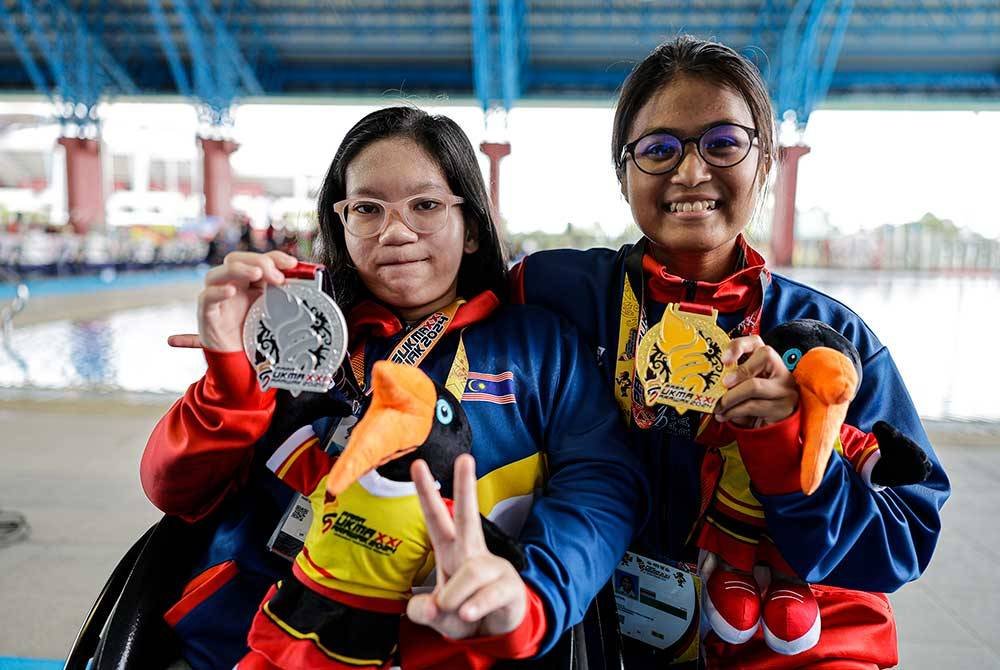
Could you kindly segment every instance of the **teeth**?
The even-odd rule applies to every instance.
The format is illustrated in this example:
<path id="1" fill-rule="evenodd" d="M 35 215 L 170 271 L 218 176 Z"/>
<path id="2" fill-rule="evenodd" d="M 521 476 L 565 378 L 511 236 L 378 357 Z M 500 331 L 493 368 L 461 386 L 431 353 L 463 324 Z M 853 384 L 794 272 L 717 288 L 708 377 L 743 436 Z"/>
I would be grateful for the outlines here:
<path id="1" fill-rule="evenodd" d="M 668 203 L 668 212 L 697 212 L 716 209 L 716 200 L 705 200 L 707 201 L 683 202 L 672 202 Z"/>

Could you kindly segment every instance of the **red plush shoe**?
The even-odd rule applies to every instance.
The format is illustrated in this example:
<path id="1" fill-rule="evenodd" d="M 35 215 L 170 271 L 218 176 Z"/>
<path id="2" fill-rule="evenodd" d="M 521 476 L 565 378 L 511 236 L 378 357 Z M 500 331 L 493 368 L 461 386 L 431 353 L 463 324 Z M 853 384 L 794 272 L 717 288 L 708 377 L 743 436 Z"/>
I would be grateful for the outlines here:
<path id="1" fill-rule="evenodd" d="M 705 608 L 708 619 L 713 629 L 720 638 L 729 644 L 742 644 L 752 638 L 760 623 L 760 595 L 757 584 L 752 575 L 736 572 L 719 567 L 714 570 L 708 579 L 705 590 Z"/>
<path id="2" fill-rule="evenodd" d="M 763 617 L 764 639 L 769 648 L 779 654 L 792 655 L 801 653 L 816 645 L 820 637 L 821 623 L 818 605 L 809 585 L 780 581 L 773 582 L 764 600 Z"/>

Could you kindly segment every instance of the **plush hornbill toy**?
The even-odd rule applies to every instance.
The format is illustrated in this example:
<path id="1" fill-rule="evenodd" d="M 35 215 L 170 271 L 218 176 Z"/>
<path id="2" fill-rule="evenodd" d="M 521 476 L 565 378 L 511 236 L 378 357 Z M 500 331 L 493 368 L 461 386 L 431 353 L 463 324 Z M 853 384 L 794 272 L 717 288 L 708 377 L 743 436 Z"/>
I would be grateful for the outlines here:
<path id="1" fill-rule="evenodd" d="M 812 319 L 799 319 L 777 326 L 764 336 L 764 342 L 776 350 L 796 380 L 799 388 L 802 417 L 803 457 L 801 472 L 801 486 L 804 493 L 811 494 L 818 487 L 846 416 L 848 406 L 853 399 L 861 382 L 862 368 L 859 353 L 850 341 L 828 325 Z M 880 451 L 870 473 L 870 483 L 877 487 L 887 487 L 922 482 L 930 475 L 931 464 L 926 454 L 918 445 L 885 421 L 877 421 L 872 428 Z"/>
<path id="2" fill-rule="evenodd" d="M 452 394 L 417 368 L 379 361 L 374 365 L 372 373 L 373 400 L 363 418 L 352 431 L 347 446 L 336 462 L 327 479 L 327 492 L 333 496 L 338 495 L 367 471 L 374 469 L 382 476 L 397 482 L 411 482 L 410 465 L 418 459 L 425 460 L 435 480 L 441 484 L 441 496 L 451 498 L 453 463 L 458 456 L 471 450 L 472 435 L 466 415 Z"/>
<path id="3" fill-rule="evenodd" d="M 418 459 L 424 460 L 437 483 L 442 497 L 450 501 L 453 494 L 453 465 L 459 455 L 471 452 L 472 435 L 466 414 L 452 393 L 431 379 L 419 368 L 380 361 L 375 363 L 372 374 L 373 400 L 364 417 L 352 431 L 347 446 L 335 463 L 327 479 L 327 495 L 336 497 L 367 471 L 374 469 L 385 479 L 395 482 L 411 483 L 410 466 Z M 507 559 L 518 569 L 523 568 L 524 558 L 522 547 L 487 518 L 481 517 L 487 545 L 492 552 Z"/>
<path id="4" fill-rule="evenodd" d="M 796 575 L 793 568 L 772 551 L 763 550 L 766 530 L 762 513 L 760 524 L 746 523 L 741 515 L 744 509 L 762 508 L 755 497 L 737 498 L 743 492 L 730 483 L 727 496 L 722 482 L 749 482 L 748 474 L 739 472 L 740 460 L 723 457 L 717 493 L 709 504 L 706 520 L 711 514 L 711 522 L 703 524 L 697 542 L 702 551 L 698 566 L 705 581 L 704 598 L 706 617 L 716 635 L 729 644 L 747 643 L 762 627 L 764 642 L 772 651 L 784 655 L 797 655 L 814 647 L 820 640 L 822 625 L 819 605 L 810 586 Z M 834 450 L 840 451 L 871 489 L 923 481 L 929 475 L 930 463 L 923 449 L 882 420 L 874 424 L 874 438 L 844 424 L 849 406 L 859 388 L 862 372 L 860 355 L 850 341 L 830 327 L 818 321 L 802 319 L 781 324 L 763 336 L 763 341 L 777 352 L 796 381 L 799 391 L 800 435 L 802 450 L 799 485 L 807 496 L 817 490 Z M 724 530 L 726 526 L 742 534 L 746 541 L 734 541 L 735 533 Z M 744 504 L 738 509 L 726 500 Z"/>
<path id="5" fill-rule="evenodd" d="M 295 558 L 293 576 L 272 587 L 253 622 L 248 640 L 251 652 L 236 668 L 389 668 L 398 643 L 400 619 L 416 579 L 426 571 L 432 547 L 409 468 L 416 459 L 424 459 L 448 506 L 453 493 L 453 468 L 456 457 L 471 450 L 472 435 L 466 415 L 456 397 L 417 368 L 379 360 L 372 369 L 372 400 L 362 419 L 354 426 L 344 450 L 335 460 L 317 446 L 317 439 L 281 447 L 267 464 L 277 476 L 310 498 L 313 516 L 303 548 Z M 507 559 L 519 570 L 525 565 L 522 547 L 486 518 L 482 518 L 485 541 L 491 552 Z"/>

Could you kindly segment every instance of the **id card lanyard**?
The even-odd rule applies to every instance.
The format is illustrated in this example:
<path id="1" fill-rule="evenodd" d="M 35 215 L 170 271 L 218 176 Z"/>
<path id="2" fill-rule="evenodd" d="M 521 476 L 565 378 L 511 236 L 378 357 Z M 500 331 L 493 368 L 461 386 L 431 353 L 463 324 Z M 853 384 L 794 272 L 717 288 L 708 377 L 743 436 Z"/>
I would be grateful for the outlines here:
<path id="1" fill-rule="evenodd" d="M 619 629 L 623 636 L 639 641 L 650 648 L 654 658 L 663 665 L 699 663 L 702 582 L 694 565 L 658 560 L 628 551 L 614 572 L 613 583 L 620 618 Z M 688 412 L 681 417 L 673 407 L 665 405 L 651 407 L 646 404 L 647 395 L 637 369 L 640 345 L 649 330 L 642 265 L 647 243 L 643 240 L 634 246 L 626 257 L 622 292 L 614 386 L 616 398 L 626 421 L 642 430 L 661 429 L 668 434 L 694 438 L 702 422 L 698 417 L 710 417 Z M 768 274 L 762 270 L 759 297 L 749 305 L 742 320 L 729 334 L 745 335 L 758 332 L 764 297 L 769 280 Z M 716 319 L 712 307 L 686 302 L 667 305 L 668 310 L 701 319 Z M 664 447 L 669 438 L 664 434 Z"/>
<path id="2" fill-rule="evenodd" d="M 396 344 L 386 360 L 398 364 L 418 366 L 441 340 L 446 332 L 458 309 L 466 301 L 459 299 L 442 309 L 430 315 L 408 332 L 400 342 Z M 355 413 L 359 412 L 366 399 L 371 393 L 372 389 L 365 386 L 365 343 L 361 340 L 350 357 L 350 371 L 342 375 L 346 392 L 351 396 L 354 402 Z M 460 403 L 468 378 L 469 370 L 467 354 L 464 344 L 464 329 L 459 334 L 459 342 L 446 381 L 445 386 Z"/>

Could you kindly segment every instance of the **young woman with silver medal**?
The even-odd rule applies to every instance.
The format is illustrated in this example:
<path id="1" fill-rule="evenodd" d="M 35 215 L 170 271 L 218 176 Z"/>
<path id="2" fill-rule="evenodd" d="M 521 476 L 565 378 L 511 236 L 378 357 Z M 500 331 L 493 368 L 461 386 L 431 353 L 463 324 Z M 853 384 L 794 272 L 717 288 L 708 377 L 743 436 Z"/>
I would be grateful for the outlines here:
<path id="1" fill-rule="evenodd" d="M 468 139 L 452 121 L 410 108 L 389 108 L 368 115 L 348 132 L 332 163 L 319 199 L 321 259 L 329 273 L 328 289 L 346 316 L 346 360 L 329 395 L 303 393 L 298 400 L 259 387 L 257 371 L 271 384 L 278 367 L 253 352 L 256 373 L 243 350 L 244 318 L 265 287 L 289 285 L 289 275 L 314 279 L 315 269 L 277 251 L 266 254 L 235 253 L 209 272 L 199 302 L 199 334 L 171 338 L 175 346 L 203 346 L 209 370 L 158 424 L 143 455 L 142 480 L 150 499 L 167 513 L 216 524 L 216 540 L 191 576 L 191 590 L 175 608 L 174 628 L 184 643 L 185 657 L 194 668 L 230 667 L 245 654 L 248 622 L 271 584 L 288 575 L 289 562 L 267 547 L 294 498 L 264 463 L 289 440 L 317 439 L 335 455 L 353 420 L 367 407 L 373 362 L 384 359 L 417 366 L 458 397 L 472 427 L 474 464 L 463 458 L 456 464 L 454 490 L 474 497 L 454 504 L 475 506 L 523 543 L 526 565 L 520 572 L 484 546 L 481 529 L 440 514 L 441 500 L 425 467 L 413 470 L 433 539 L 438 578 L 432 590 L 410 598 L 401 627 L 399 656 L 404 667 L 488 667 L 494 660 L 544 654 L 570 625 L 578 621 L 626 547 L 644 509 L 646 484 L 628 448 L 612 399 L 574 331 L 542 308 L 503 305 L 507 289 L 506 264 L 474 153 Z M 325 335 L 304 333 L 271 316 L 281 313 L 294 320 L 297 308 L 285 307 L 277 293 L 249 337 L 253 349 L 269 339 L 320 361 Z M 197 588 L 219 572 L 229 576 L 199 602 Z"/>

